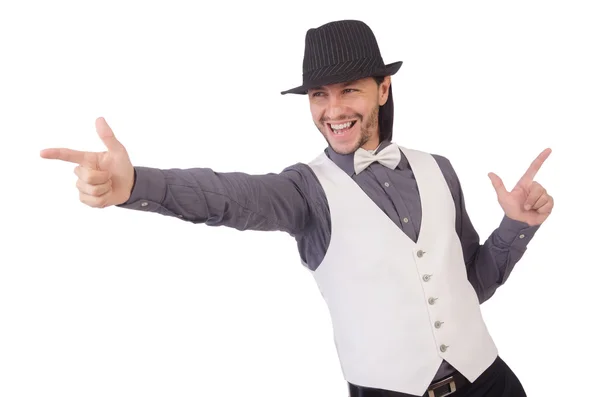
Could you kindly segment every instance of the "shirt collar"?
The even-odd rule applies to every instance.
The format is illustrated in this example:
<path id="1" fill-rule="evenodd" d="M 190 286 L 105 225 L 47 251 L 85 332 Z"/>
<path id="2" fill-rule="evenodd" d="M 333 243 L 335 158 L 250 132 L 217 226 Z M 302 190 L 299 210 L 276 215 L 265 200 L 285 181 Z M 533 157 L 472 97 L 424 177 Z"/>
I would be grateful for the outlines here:
<path id="1" fill-rule="evenodd" d="M 350 176 L 352 176 L 355 174 L 354 169 L 354 153 L 346 154 L 340 154 L 336 152 L 329 146 L 325 150 L 326 155 L 340 168 L 346 173 Z M 388 140 L 386 140 L 381 142 L 379 146 L 373 151 L 377 153 L 392 143 Z M 401 169 L 405 167 L 406 163 L 405 156 L 401 156 L 400 162 L 397 168 Z"/>

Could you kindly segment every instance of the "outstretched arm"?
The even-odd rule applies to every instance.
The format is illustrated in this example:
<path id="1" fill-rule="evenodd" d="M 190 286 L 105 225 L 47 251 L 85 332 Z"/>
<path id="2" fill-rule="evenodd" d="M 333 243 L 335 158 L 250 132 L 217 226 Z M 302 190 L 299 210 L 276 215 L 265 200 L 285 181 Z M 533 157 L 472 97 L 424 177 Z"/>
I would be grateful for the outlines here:
<path id="1" fill-rule="evenodd" d="M 129 199 L 118 207 L 158 213 L 196 223 L 202 223 L 212 226 L 226 226 L 241 230 L 284 231 L 294 235 L 300 234 L 308 224 L 311 213 L 309 203 L 301 190 L 304 183 L 302 174 L 291 167 L 278 174 L 252 175 L 240 172 L 220 173 L 208 168 L 176 169 L 161 169 L 135 166 L 135 182 Z"/>
<path id="2" fill-rule="evenodd" d="M 311 215 L 310 204 L 303 192 L 305 181 L 300 170 L 301 164 L 290 167 L 278 174 L 252 175 L 239 172 L 219 173 L 207 168 L 183 169 L 161 169 L 145 167 L 134 167 L 124 146 L 116 137 L 104 118 L 96 118 L 96 132 L 107 148 L 105 152 L 87 152 L 63 148 L 48 148 L 40 152 L 40 157 L 78 164 L 74 171 L 78 178 L 76 185 L 79 191 L 80 201 L 93 208 L 102 208 L 113 206 L 160 213 L 196 223 L 205 223 L 212 226 L 228 226 L 240 230 L 285 231 L 293 235 L 301 234 L 307 226 Z"/>

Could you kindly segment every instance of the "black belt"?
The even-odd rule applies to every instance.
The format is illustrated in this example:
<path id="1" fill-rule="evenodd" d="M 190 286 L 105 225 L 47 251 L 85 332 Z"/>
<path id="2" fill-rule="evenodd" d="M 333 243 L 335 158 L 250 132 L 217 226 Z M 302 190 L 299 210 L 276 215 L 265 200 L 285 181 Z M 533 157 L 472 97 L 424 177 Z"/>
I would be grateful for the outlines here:
<path id="1" fill-rule="evenodd" d="M 458 372 L 454 372 L 453 374 L 440 380 L 433 382 L 423 396 L 424 397 L 439 397 L 450 396 L 470 383 L 463 375 Z M 386 390 L 359 386 L 349 383 L 350 397 L 415 397 L 414 395 Z"/>

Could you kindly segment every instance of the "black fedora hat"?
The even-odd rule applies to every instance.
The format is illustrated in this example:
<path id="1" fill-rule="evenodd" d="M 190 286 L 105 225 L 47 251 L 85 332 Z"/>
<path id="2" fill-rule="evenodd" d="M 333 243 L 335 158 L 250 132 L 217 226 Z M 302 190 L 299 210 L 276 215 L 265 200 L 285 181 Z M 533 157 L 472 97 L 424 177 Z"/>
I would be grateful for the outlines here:
<path id="1" fill-rule="evenodd" d="M 281 92 L 281 94 L 306 94 L 310 88 L 356 80 L 368 77 L 375 77 L 391 75 L 395 74 L 402 65 L 402 61 L 385 64 L 381 56 L 378 44 L 374 34 L 368 25 L 361 21 L 355 20 L 341 20 L 328 23 L 316 28 L 312 28 L 307 31 L 305 41 L 305 50 L 303 62 L 303 85 Z"/>

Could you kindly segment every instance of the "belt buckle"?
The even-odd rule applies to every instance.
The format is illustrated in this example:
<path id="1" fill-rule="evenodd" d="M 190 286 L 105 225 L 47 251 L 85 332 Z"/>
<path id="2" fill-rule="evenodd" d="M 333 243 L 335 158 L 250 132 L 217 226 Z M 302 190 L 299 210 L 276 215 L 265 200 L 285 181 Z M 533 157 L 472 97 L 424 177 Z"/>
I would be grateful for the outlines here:
<path id="1" fill-rule="evenodd" d="M 428 390 L 428 397 L 443 397 L 448 396 L 456 392 L 456 385 L 453 376 L 451 376 L 438 382 L 434 384 L 432 384 Z M 443 394 L 436 395 L 435 392 L 438 388 L 448 385 L 450 390 L 443 392 Z"/>

